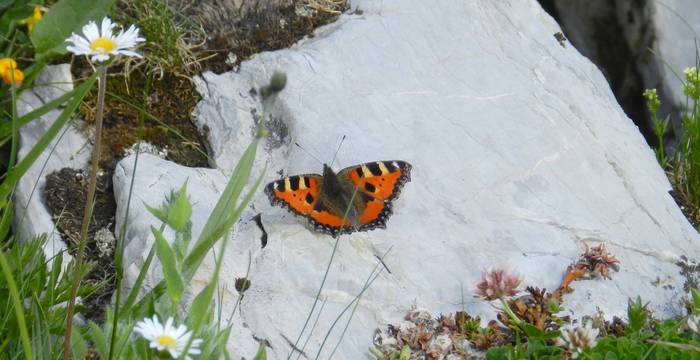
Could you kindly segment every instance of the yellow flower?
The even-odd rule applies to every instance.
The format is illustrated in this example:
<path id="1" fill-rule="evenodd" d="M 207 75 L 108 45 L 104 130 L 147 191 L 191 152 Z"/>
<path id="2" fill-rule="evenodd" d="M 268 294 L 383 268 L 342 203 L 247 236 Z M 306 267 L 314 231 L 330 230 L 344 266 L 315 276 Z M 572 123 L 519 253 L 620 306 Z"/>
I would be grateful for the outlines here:
<path id="1" fill-rule="evenodd" d="M 15 69 L 19 67 L 18 66 L 15 60 L 11 58 L 1 58 L 0 61 L 0 75 L 5 73 L 11 69 Z"/>
<path id="2" fill-rule="evenodd" d="M 14 84 L 21 84 L 24 79 L 24 73 L 19 69 L 17 64 L 15 60 L 11 58 L 2 58 L 0 61 L 0 76 L 6 84 L 12 84 L 14 78 Z"/>
<path id="3" fill-rule="evenodd" d="M 6 84 L 14 84 L 18 85 L 22 83 L 24 79 L 24 74 L 21 70 L 17 69 L 13 69 L 12 71 L 8 70 L 2 74 L 3 80 Z"/>
<path id="4" fill-rule="evenodd" d="M 39 6 L 35 6 L 32 15 L 20 21 L 20 24 L 26 24 L 28 28 L 29 33 L 31 33 L 34 27 L 41 19 L 43 15 L 42 14 L 42 8 Z"/>

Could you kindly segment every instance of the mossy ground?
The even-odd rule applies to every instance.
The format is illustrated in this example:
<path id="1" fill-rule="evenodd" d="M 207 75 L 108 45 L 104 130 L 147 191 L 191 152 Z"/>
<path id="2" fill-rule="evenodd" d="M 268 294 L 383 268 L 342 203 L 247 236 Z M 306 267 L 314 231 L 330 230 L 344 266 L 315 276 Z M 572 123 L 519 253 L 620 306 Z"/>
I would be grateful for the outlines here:
<path id="1" fill-rule="evenodd" d="M 124 156 L 124 152 L 135 144 L 139 138 L 167 151 L 167 159 L 185 166 L 198 167 L 208 166 L 204 139 L 199 133 L 191 119 L 191 114 L 200 97 L 189 79 L 165 73 L 162 79 L 153 79 L 139 71 L 133 71 L 126 76 L 123 72 L 109 77 L 105 106 L 102 141 L 101 166 L 110 171 L 116 162 Z M 95 88 L 80 108 L 80 115 L 85 121 L 86 131 L 93 126 L 95 113 L 97 88 Z"/>

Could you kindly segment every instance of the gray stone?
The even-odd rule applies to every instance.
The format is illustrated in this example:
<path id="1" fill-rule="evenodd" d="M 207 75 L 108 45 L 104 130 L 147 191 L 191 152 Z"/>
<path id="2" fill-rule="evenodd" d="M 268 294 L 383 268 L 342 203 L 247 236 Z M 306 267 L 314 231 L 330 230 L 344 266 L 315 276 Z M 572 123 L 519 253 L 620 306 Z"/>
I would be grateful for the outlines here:
<path id="1" fill-rule="evenodd" d="M 662 104 L 657 113 L 660 119 L 670 116 L 674 134 L 666 136 L 667 150 L 672 153 L 676 145 L 670 140 L 682 131 L 681 113 L 686 106 L 686 95 L 682 92 L 683 69 L 697 65 L 696 46 L 697 35 L 700 31 L 700 10 L 696 2 L 685 0 L 631 0 L 609 1 L 567 0 L 548 0 L 571 41 L 582 54 L 601 66 L 606 72 L 616 95 L 629 115 L 639 124 L 641 131 L 652 134 L 653 125 L 640 93 L 647 88 L 656 88 Z"/>
<path id="2" fill-rule="evenodd" d="M 44 102 L 48 102 L 55 99 L 72 90 L 73 90 L 73 80 L 70 68 L 70 64 L 61 64 L 57 65 L 48 65 L 45 70 L 41 73 L 33 84 L 32 91 Z"/>
<path id="3" fill-rule="evenodd" d="M 698 65 L 696 57 L 698 35 L 700 31 L 700 9 L 695 1 L 679 0 L 650 0 L 653 11 L 653 24 L 656 41 L 654 48 L 659 58 L 666 65 L 661 67 L 663 82 L 661 91 L 671 95 L 676 106 L 684 107 L 686 103 L 686 96 L 682 91 L 680 79 L 684 80 L 683 69 Z"/>
<path id="4" fill-rule="evenodd" d="M 347 14 L 289 49 L 259 54 L 241 65 L 239 73 L 203 74 L 198 87 L 204 96 L 196 111 L 196 121 L 209 137 L 216 170 L 184 168 L 149 155 L 142 155 L 134 173 L 134 155 L 120 161 L 114 180 L 118 208 L 117 229 L 127 220 L 127 284 L 133 280 L 153 241 L 148 227 L 160 225 L 141 204 L 159 205 L 167 193 L 188 181 L 196 238 L 240 155 L 254 135 L 255 117 L 261 110 L 250 90 L 266 83 L 275 69 L 287 72 L 288 84 L 270 115 L 276 122 L 276 144 L 261 147 L 253 175 L 267 166 L 266 181 L 276 180 L 280 169 L 286 174 L 321 172 L 321 165 L 310 154 L 329 164 L 342 136 L 347 136 L 334 163 L 336 169 L 368 161 L 400 159 L 413 164 L 412 180 L 397 200 L 387 229 L 342 236 L 322 296 L 325 306 L 305 351 L 308 357 L 314 357 L 335 318 L 360 291 L 375 265 L 385 269 L 365 294 L 333 359 L 366 359 L 375 328 L 400 321 L 413 304 L 444 314 L 462 309 L 493 319 L 493 306 L 472 296 L 482 268 L 508 267 L 521 273 L 527 285 L 556 289 L 567 267 L 589 246 L 603 243 L 621 262 L 621 269 L 608 280 L 587 280 L 574 283 L 575 292 L 567 296 L 563 307 L 575 317 L 601 310 L 608 317 L 625 316 L 628 298 L 640 295 L 660 317 L 682 314 L 683 279 L 676 264 L 681 254 L 697 260 L 699 237 L 668 194 L 669 182 L 634 125 L 622 112 L 600 71 L 573 47 L 562 47 L 552 35 L 561 30 L 535 1 L 443 1 L 440 6 L 421 0 L 354 1 L 362 13 Z M 236 301 L 235 278 L 245 276 L 250 260 L 250 287 L 235 314 L 229 347 L 235 357 L 251 357 L 260 339 L 270 341 L 269 358 L 285 359 L 300 331 L 313 302 L 334 245 L 332 237 L 308 231 L 305 223 L 281 208 L 271 206 L 261 190 L 233 230 L 225 254 L 221 282 L 223 319 L 228 318 Z M 329 337 L 319 357 L 328 358 L 348 320 L 346 313 Z M 214 263 L 210 257 L 194 280 L 194 294 L 209 281 Z M 128 218 L 124 219 L 130 178 L 136 182 Z M 262 248 L 261 231 L 251 218 L 260 212 L 268 243 Z M 154 285 L 161 275 L 154 270 L 144 288 Z M 387 254 L 381 266 L 376 257 Z M 307 152 L 292 145 L 297 141 Z"/>
<path id="5" fill-rule="evenodd" d="M 14 228 L 20 240 L 27 240 L 42 234 L 47 234 L 48 240 L 44 249 L 48 260 L 66 248 L 65 244 L 56 230 L 52 217 L 46 206 L 44 195 L 46 175 L 66 167 L 79 169 L 87 167 L 92 147 L 83 133 L 78 131 L 70 122 L 54 139 L 18 183 L 14 195 L 14 207 L 15 211 Z M 17 106 L 18 115 L 22 116 L 42 106 L 47 102 L 61 96 L 72 89 L 72 77 L 70 76 L 69 65 L 57 65 L 47 67 L 34 83 L 32 89 L 25 90 L 18 99 Z M 20 147 L 18 153 L 18 160 L 23 159 L 45 133 L 62 111 L 60 107 L 49 112 L 40 118 L 30 122 L 19 129 Z"/>

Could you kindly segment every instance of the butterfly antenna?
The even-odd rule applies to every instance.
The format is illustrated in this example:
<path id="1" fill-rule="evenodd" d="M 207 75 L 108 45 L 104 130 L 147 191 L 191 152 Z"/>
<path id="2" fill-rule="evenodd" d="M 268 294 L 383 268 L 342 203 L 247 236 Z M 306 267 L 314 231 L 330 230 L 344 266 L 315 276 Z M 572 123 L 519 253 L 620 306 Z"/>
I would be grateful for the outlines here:
<path id="1" fill-rule="evenodd" d="M 295 142 L 294 144 L 312 158 L 319 162 L 320 164 L 324 164 L 323 162 L 318 159 L 318 158 L 313 155 L 299 144 L 300 143 Z"/>
<path id="2" fill-rule="evenodd" d="M 331 162 L 330 166 L 331 168 L 333 164 L 340 149 L 346 137 L 344 134 L 333 157 Z"/>

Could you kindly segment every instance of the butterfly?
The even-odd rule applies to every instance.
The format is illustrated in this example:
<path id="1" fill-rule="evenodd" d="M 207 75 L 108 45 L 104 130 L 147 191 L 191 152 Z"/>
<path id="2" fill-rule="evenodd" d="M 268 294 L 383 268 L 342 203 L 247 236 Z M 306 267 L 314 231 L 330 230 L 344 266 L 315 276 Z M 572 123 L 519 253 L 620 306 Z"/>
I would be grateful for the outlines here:
<path id="1" fill-rule="evenodd" d="M 317 231 L 329 234 L 335 237 L 343 233 L 372 230 L 376 228 L 385 228 L 387 219 L 392 213 L 392 202 L 399 194 L 404 184 L 410 180 L 411 165 L 404 161 L 378 161 L 347 167 L 336 174 L 327 164 L 323 165 L 323 175 L 315 174 L 296 175 L 272 182 L 264 188 L 272 205 L 281 205 L 296 214 L 307 218 L 311 227 Z M 347 217 L 343 219 L 347 210 Z"/>

